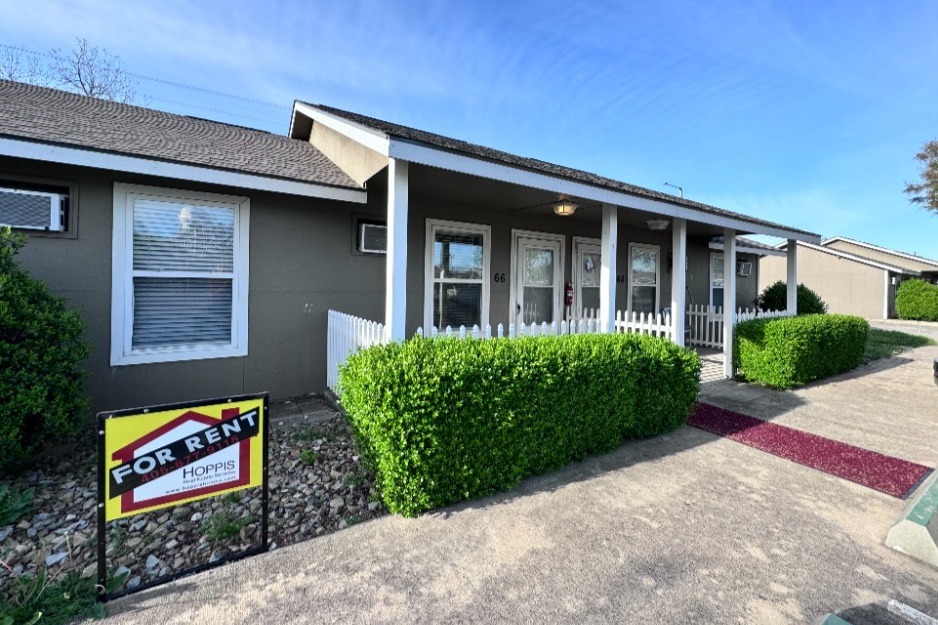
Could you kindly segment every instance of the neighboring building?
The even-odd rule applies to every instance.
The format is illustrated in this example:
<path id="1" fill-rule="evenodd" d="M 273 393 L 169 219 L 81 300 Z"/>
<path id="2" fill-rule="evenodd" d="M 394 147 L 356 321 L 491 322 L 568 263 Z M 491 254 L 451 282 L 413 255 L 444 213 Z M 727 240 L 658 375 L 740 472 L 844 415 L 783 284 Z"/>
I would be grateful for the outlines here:
<path id="1" fill-rule="evenodd" d="M 552 322 L 592 315 L 610 330 L 616 311 L 652 314 L 728 299 L 748 308 L 754 300 L 759 249 L 739 243 L 736 234 L 758 233 L 818 244 L 818 235 L 576 170 L 325 107 L 296 102 L 289 137 L 80 96 L 56 90 L 0 81 L 0 219 L 33 234 L 20 256 L 24 267 L 82 312 L 93 348 L 87 385 L 94 409 L 101 410 L 268 390 L 274 399 L 325 390 L 328 309 L 385 323 L 390 339 L 410 337 L 418 327 Z M 668 333 L 683 345 L 685 314 L 676 314 Z M 732 236 L 735 244 L 723 252 L 714 238 Z"/>
<path id="2" fill-rule="evenodd" d="M 817 245 L 801 241 L 797 244 L 798 274 L 799 281 L 818 293 L 827 304 L 830 312 L 858 315 L 870 319 L 886 319 L 896 317 L 895 298 L 898 285 L 905 279 L 918 278 L 938 283 L 938 262 L 920 256 L 904 253 L 838 236 L 828 239 Z M 769 256 L 760 261 L 759 290 L 779 280 L 786 281 L 786 266 L 784 260 Z M 777 247 L 781 250 L 787 250 L 789 244 L 783 243 Z"/>

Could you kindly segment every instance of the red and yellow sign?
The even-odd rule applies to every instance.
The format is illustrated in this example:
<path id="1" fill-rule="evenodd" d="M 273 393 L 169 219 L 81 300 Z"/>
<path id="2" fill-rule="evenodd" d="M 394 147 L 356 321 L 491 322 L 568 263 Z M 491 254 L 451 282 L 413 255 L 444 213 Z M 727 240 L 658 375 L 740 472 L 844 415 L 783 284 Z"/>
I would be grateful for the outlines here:
<path id="1" fill-rule="evenodd" d="M 262 485 L 264 480 L 265 412 L 266 394 L 174 406 L 160 406 L 100 415 L 103 438 L 102 462 L 105 514 L 107 521 Z"/>

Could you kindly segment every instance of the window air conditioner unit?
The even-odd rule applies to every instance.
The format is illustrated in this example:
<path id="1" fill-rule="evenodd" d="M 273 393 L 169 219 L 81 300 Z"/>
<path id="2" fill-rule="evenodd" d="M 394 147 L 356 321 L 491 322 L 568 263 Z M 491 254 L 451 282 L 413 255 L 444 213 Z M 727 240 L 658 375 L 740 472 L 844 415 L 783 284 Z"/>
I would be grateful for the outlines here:
<path id="1" fill-rule="evenodd" d="M 752 270 L 752 262 L 745 261 L 741 261 L 737 263 L 737 275 L 741 277 L 747 277 L 751 276 Z"/>
<path id="2" fill-rule="evenodd" d="M 359 252 L 383 254 L 387 253 L 387 226 L 382 224 L 376 224 L 360 223 L 359 244 Z"/>
<path id="3" fill-rule="evenodd" d="M 63 229 L 64 221 L 64 207 L 67 196 L 57 193 L 10 188 L 0 185 L 0 224 L 7 225 L 17 228 L 50 231 L 59 231 Z"/>

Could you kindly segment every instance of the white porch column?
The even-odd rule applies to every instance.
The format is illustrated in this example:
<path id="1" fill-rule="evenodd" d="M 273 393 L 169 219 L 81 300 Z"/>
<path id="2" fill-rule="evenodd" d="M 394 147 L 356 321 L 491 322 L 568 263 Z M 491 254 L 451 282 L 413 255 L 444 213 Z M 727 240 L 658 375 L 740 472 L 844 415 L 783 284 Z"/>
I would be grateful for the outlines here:
<path id="1" fill-rule="evenodd" d="M 671 329 L 674 343 L 683 347 L 685 338 L 686 286 L 687 224 L 685 219 L 675 218 L 673 222 L 672 231 L 672 270 L 671 293 Z"/>
<path id="2" fill-rule="evenodd" d="M 787 262 L 787 279 L 786 283 L 787 289 L 787 311 L 792 315 L 797 315 L 797 241 L 789 238 L 787 246 L 787 252 L 786 256 Z"/>
<path id="3" fill-rule="evenodd" d="M 618 209 L 616 205 L 603 204 L 601 247 L 600 300 L 600 317 L 604 332 L 613 332 L 615 320 L 617 255 L 617 237 L 618 233 L 617 214 Z"/>
<path id="4" fill-rule="evenodd" d="M 385 331 L 387 339 L 391 341 L 401 341 L 405 339 L 407 242 L 408 208 L 408 162 L 392 158 L 389 161 L 387 205 L 387 231 L 388 235 L 386 261 L 386 294 Z"/>
<path id="5" fill-rule="evenodd" d="M 724 229 L 724 311 L 723 315 L 724 323 L 724 377 L 732 378 L 736 375 L 733 363 L 733 345 L 735 328 L 736 306 L 736 235 L 733 229 Z"/>

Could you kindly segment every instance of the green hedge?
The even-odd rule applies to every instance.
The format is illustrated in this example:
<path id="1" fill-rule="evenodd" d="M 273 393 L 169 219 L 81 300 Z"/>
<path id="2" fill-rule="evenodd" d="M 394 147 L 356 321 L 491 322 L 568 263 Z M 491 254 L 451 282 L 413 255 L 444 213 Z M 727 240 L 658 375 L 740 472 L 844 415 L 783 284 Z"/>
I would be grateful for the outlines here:
<path id="1" fill-rule="evenodd" d="M 67 310 L 63 299 L 54 296 L 44 283 L 31 277 L 18 266 L 13 257 L 25 243 L 25 236 L 0 227 L 0 477 L 7 471 L 20 468 L 50 445 L 68 440 L 88 420 L 87 403 L 82 391 L 84 376 L 83 363 L 90 349 L 83 339 L 84 325 L 77 312 Z"/>
<path id="2" fill-rule="evenodd" d="M 902 282 L 897 291 L 895 306 L 899 318 L 904 319 L 930 321 L 938 321 L 938 286 L 919 279 L 913 279 Z"/>
<path id="3" fill-rule="evenodd" d="M 861 362 L 867 340 L 869 325 L 867 321 L 859 317 L 838 314 L 818 315 L 768 319 L 756 319 L 740 323 L 736 326 L 734 346 L 734 362 L 740 378 L 776 388 L 790 388 L 858 367 Z"/>
<path id="4" fill-rule="evenodd" d="M 699 388 L 699 357 L 663 339 L 633 335 L 579 335 L 575 336 L 480 340 L 460 339 L 418 339 L 367 349 L 351 357 L 340 372 L 341 403 L 349 416 L 361 453 L 376 475 L 376 486 L 389 510 L 410 517 L 433 508 L 511 488 L 528 476 L 554 470 L 582 457 L 616 448 L 624 439 L 650 436 L 679 427 L 690 416 Z"/>

